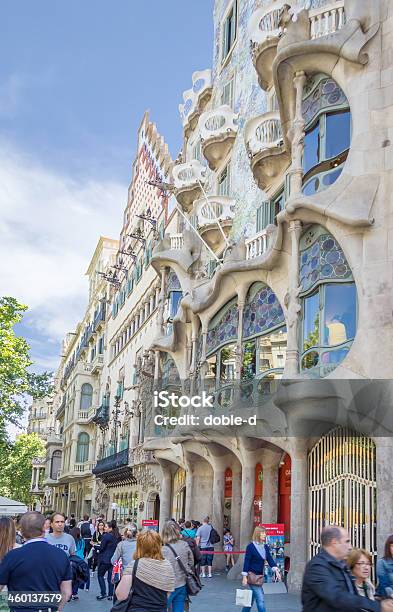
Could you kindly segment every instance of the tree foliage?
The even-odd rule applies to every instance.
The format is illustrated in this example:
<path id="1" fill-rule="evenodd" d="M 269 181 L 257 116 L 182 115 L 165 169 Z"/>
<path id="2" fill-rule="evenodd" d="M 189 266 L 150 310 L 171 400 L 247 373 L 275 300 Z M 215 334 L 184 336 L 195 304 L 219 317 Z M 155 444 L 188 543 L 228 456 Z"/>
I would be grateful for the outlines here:
<path id="1" fill-rule="evenodd" d="M 36 433 L 30 434 L 20 434 L 13 443 L 3 443 L 3 447 L 0 451 L 0 495 L 28 504 L 31 500 L 30 490 L 31 484 L 32 463 L 33 457 L 45 457 L 45 447 L 43 443 Z M 2 452 L 6 447 L 6 458 Z"/>
<path id="2" fill-rule="evenodd" d="M 11 297 L 1 297 L 0 302 L 0 440 L 6 440 L 6 424 L 11 423 L 17 425 L 26 408 L 28 395 L 34 398 L 44 397 L 52 392 L 52 374 L 45 372 L 40 375 L 27 370 L 32 364 L 29 353 L 30 348 L 25 339 L 16 335 L 14 328 L 22 319 L 27 307 Z"/>

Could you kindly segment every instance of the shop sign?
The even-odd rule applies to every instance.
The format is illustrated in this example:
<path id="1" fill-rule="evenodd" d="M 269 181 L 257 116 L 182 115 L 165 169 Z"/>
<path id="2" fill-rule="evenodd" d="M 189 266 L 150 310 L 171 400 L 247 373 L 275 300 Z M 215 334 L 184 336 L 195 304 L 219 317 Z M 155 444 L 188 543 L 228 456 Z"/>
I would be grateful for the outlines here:
<path id="1" fill-rule="evenodd" d="M 159 524 L 158 520 L 142 520 L 142 528 L 147 529 L 153 530 L 157 532 L 159 531 Z"/>

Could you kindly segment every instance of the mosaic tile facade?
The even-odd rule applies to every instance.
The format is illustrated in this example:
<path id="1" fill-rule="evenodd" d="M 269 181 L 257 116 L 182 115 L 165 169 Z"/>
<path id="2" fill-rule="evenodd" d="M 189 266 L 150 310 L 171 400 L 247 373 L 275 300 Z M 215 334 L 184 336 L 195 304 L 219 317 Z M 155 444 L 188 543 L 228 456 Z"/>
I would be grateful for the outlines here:
<path id="1" fill-rule="evenodd" d="M 236 341 L 238 333 L 238 310 L 237 301 L 235 300 L 227 305 L 215 316 L 210 325 L 207 335 L 207 353 L 211 352 L 219 346 L 231 341 Z"/>

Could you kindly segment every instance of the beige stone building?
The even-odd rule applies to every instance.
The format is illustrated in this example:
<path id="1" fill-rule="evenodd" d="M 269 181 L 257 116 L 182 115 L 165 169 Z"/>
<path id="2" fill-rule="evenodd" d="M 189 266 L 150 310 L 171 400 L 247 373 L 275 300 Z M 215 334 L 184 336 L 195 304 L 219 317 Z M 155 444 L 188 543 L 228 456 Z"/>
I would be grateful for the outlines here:
<path id="1" fill-rule="evenodd" d="M 212 69 L 195 72 L 180 109 L 185 140 L 181 157 L 172 165 L 163 142 L 145 116 L 138 134 L 138 148 L 120 242 L 119 281 L 107 292 L 110 304 L 102 371 L 93 387 L 100 407 L 94 418 L 98 430 L 88 423 L 82 429 L 97 441 L 98 460 L 93 470 L 86 468 L 86 487 L 94 486 L 91 509 L 109 516 L 165 519 L 171 516 L 201 519 L 207 513 L 218 531 L 230 524 L 238 550 L 246 546 L 255 523 L 285 523 L 290 589 L 298 590 L 306 560 L 318 550 L 320 529 L 330 521 L 348 527 L 354 545 L 365 547 L 376 557 L 392 527 L 390 515 L 393 448 L 391 439 L 392 253 L 393 8 L 388 0 L 305 0 L 290 7 L 282 0 L 216 0 L 214 12 L 215 39 Z M 165 427 L 154 422 L 153 391 L 160 388 L 180 395 L 206 391 L 214 396 L 213 415 L 257 415 L 257 425 Z M 70 490 L 86 502 L 84 472 L 65 472 L 62 494 L 68 485 L 68 513 L 82 504 L 71 506 Z M 71 456 L 82 424 L 67 424 L 62 411 L 64 446 L 70 458 L 66 470 L 71 470 Z M 178 213 L 168 211 L 169 192 L 177 199 Z M 165 415 L 191 414 L 171 404 Z M 66 347 L 69 355 L 80 340 Z M 69 390 L 63 408 L 72 402 Z M 80 372 L 80 385 L 88 374 Z M 154 180 L 160 188 L 145 183 Z"/>

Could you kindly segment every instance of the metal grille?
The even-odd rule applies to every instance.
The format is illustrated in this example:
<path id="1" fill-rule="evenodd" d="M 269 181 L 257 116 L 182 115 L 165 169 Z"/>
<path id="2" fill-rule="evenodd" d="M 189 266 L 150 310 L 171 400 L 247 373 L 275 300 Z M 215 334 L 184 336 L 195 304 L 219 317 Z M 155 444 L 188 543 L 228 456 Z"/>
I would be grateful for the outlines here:
<path id="1" fill-rule="evenodd" d="M 363 548 L 370 552 L 375 560 L 377 552 L 376 529 L 376 457 L 375 444 L 371 439 L 357 434 L 346 428 L 337 427 L 319 440 L 310 453 L 308 461 L 309 481 L 309 557 L 315 556 L 320 546 L 320 532 L 325 525 L 331 524 L 340 525 L 349 531 L 352 545 L 357 548 Z"/>

